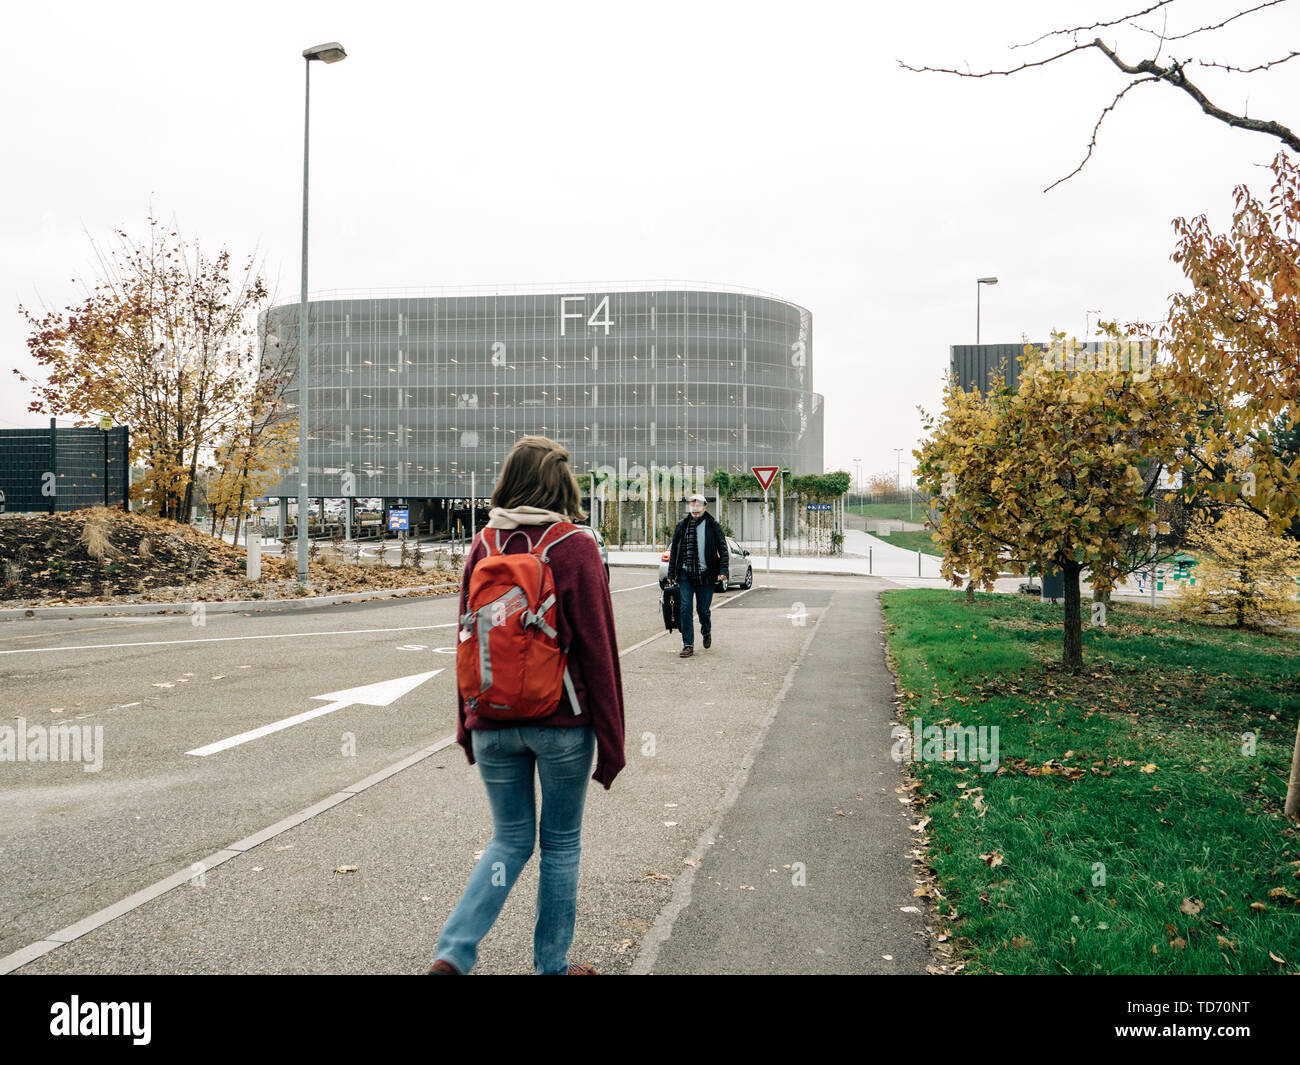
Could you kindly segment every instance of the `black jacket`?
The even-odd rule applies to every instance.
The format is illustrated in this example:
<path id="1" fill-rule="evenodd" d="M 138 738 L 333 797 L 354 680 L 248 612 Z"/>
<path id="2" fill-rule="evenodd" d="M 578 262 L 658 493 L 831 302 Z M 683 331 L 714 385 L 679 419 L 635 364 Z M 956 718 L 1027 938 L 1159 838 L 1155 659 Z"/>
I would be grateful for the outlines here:
<path id="1" fill-rule="evenodd" d="M 729 553 L 724 533 L 719 522 L 706 509 L 702 517 L 705 523 L 705 557 L 701 559 L 701 583 L 713 583 L 719 576 L 729 576 Z M 681 567 L 685 557 L 683 539 L 686 522 L 684 517 L 674 530 L 667 575 L 670 579 L 679 580 Z"/>

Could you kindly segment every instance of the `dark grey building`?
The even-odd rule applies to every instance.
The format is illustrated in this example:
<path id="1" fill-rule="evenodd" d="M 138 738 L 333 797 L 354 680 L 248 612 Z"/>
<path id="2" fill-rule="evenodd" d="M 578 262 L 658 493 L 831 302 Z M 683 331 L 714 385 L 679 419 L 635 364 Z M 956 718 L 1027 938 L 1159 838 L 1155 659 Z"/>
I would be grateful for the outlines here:
<path id="1" fill-rule="evenodd" d="M 1057 368 L 1073 370 L 1078 366 L 1129 369 L 1139 372 L 1150 369 L 1152 356 L 1150 346 L 1141 342 L 1071 342 L 1068 350 L 1060 345 L 1054 347 L 1043 342 L 1028 342 L 1005 344 L 950 345 L 950 371 L 955 373 L 962 389 L 987 391 L 990 375 L 1000 369 L 1004 372 L 1006 385 L 1014 391 L 1017 387 L 1022 367 L 1021 358 L 1028 343 L 1038 350 L 1035 359 Z"/>
<path id="2" fill-rule="evenodd" d="M 989 383 L 989 375 L 1000 368 L 1004 371 L 1007 385 L 1014 390 L 1019 379 L 1020 357 L 1024 353 L 1025 343 L 1007 344 L 972 344 L 950 345 L 950 370 L 955 373 L 962 389 L 986 391 Z M 1042 344 L 1034 344 L 1041 349 Z"/>
<path id="3" fill-rule="evenodd" d="M 794 473 L 823 472 L 823 400 L 813 389 L 812 320 L 806 308 L 771 296 L 729 288 L 612 285 L 548 291 L 506 290 L 454 295 L 317 298 L 310 303 L 308 485 L 312 498 L 375 497 L 410 500 L 469 497 L 472 471 L 479 497 L 489 495 L 504 457 L 519 436 L 543 433 L 569 448 L 575 473 L 622 464 L 747 472 L 752 465 L 787 465 Z M 298 303 L 271 308 L 265 334 L 283 350 L 297 349 Z M 296 497 L 298 477 L 294 469 L 266 495 Z M 297 381 L 291 383 L 287 399 L 296 405 Z"/>

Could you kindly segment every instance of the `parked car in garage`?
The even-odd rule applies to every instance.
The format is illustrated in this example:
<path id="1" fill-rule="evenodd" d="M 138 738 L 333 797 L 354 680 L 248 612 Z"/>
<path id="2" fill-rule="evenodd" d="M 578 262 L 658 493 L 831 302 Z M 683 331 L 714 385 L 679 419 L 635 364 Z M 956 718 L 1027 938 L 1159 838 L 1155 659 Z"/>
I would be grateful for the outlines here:
<path id="1" fill-rule="evenodd" d="M 729 554 L 729 576 L 723 591 L 738 587 L 746 590 L 752 586 L 752 566 L 749 560 L 749 552 L 741 548 L 737 542 L 730 537 L 726 537 Z M 671 552 L 670 548 L 662 552 L 659 570 L 659 584 L 662 589 L 667 581 L 667 573 Z"/>

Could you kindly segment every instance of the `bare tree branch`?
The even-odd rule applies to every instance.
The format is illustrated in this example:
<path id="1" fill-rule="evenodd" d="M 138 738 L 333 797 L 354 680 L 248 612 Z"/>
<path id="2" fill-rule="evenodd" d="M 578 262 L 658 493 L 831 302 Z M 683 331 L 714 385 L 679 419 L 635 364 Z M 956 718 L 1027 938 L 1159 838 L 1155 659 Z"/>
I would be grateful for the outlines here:
<path id="1" fill-rule="evenodd" d="M 1029 69 L 1047 66 L 1070 55 L 1095 47 L 1117 68 L 1137 78 L 1123 89 L 1099 115 L 1083 160 L 1071 173 L 1048 186 L 1045 192 L 1080 172 L 1093 155 L 1101 123 L 1135 85 L 1151 81 L 1163 81 L 1189 95 L 1207 115 L 1229 126 L 1275 137 L 1290 149 L 1300 152 L 1300 135 L 1283 123 L 1235 114 L 1215 104 L 1187 77 L 1187 69 L 1195 64 L 1243 73 L 1258 72 L 1286 62 L 1300 54 L 1296 50 L 1282 57 L 1248 68 L 1191 59 L 1180 61 L 1172 59 L 1163 65 L 1158 60 L 1166 43 L 1222 28 L 1240 17 L 1284 3 L 1288 0 L 1264 0 L 1217 23 L 1172 36 L 1134 25 L 1132 20 L 1159 10 L 1167 16 L 1166 8 L 1175 0 L 1161 0 L 1151 6 L 1118 19 L 1048 33 L 1015 48 L 1022 48 L 1060 35 L 1075 35 L 1087 30 L 1124 24 L 1156 37 L 1159 43 L 1154 56 L 1131 65 L 1120 58 L 1116 49 L 1108 46 L 1099 38 L 1081 43 L 1076 39 L 1072 46 L 1042 59 L 1027 61 L 1013 67 L 976 71 L 911 65 L 899 59 L 898 63 L 903 69 L 914 72 L 936 72 L 971 78 L 1012 75 Z"/>
<path id="2" fill-rule="evenodd" d="M 1145 60 L 1135 65 L 1126 64 L 1098 38 L 1091 43 L 1119 68 L 1129 74 L 1144 73 L 1154 75 L 1187 93 L 1200 105 L 1203 112 L 1231 126 L 1268 134 L 1276 137 L 1293 150 L 1300 151 L 1300 137 L 1288 127 L 1276 122 L 1253 119 L 1233 114 L 1213 104 L 1200 89 L 1188 80 L 1180 63 L 1173 62 L 1167 67 L 1161 67 L 1152 60 Z"/>
<path id="3" fill-rule="evenodd" d="M 1256 6 L 1236 13 L 1218 24 L 1200 27 L 1182 34 L 1167 37 L 1166 40 L 1171 41 L 1182 40 L 1204 32 L 1220 29 L 1241 17 L 1286 1 L 1287 0 L 1266 0 Z"/>
<path id="4" fill-rule="evenodd" d="M 1143 16 L 1164 7 L 1173 2 L 1173 0 L 1160 0 L 1152 6 L 1140 11 L 1128 14 L 1117 19 L 1074 28 L 1051 31 L 1040 36 L 1031 41 L 1011 46 L 1013 48 L 1020 48 L 1029 47 L 1051 37 L 1081 33 L 1122 24 L 1132 19 Z"/>
<path id="5" fill-rule="evenodd" d="M 1160 80 L 1155 75 L 1136 79 L 1118 93 L 1109 105 L 1104 108 L 1095 125 L 1087 151 L 1083 159 L 1073 171 L 1063 177 L 1058 179 L 1043 190 L 1044 194 L 1081 171 L 1091 157 L 1096 146 L 1098 132 L 1107 115 L 1131 89 L 1140 84 Z"/>
<path id="6" fill-rule="evenodd" d="M 1198 61 L 1201 66 L 1216 68 L 1231 72 L 1248 73 L 1262 71 L 1286 62 L 1300 55 L 1300 51 L 1292 51 L 1286 56 L 1247 68 L 1243 68 L 1217 62 L 1202 60 Z"/>
<path id="7" fill-rule="evenodd" d="M 978 73 L 947 68 L 921 67 L 914 67 L 900 60 L 896 60 L 902 68 L 914 72 L 931 72 L 948 73 L 963 77 L 979 78 L 997 75 L 1011 75 L 1026 69 L 1043 66 L 1072 54 L 1093 47 L 1093 42 L 1077 45 L 1050 57 L 1039 61 L 1025 63 L 1015 68 L 1004 70 L 990 70 Z"/>

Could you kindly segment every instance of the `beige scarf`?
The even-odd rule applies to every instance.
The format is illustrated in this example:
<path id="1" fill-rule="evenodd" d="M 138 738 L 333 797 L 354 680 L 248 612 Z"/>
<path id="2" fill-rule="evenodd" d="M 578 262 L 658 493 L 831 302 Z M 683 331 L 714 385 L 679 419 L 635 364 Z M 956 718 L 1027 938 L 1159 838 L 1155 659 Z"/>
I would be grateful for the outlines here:
<path id="1" fill-rule="evenodd" d="M 503 529 L 515 529 L 522 525 L 540 525 L 559 521 L 562 522 L 570 520 L 559 513 L 547 509 L 530 506 L 523 506 L 509 509 L 494 506 L 490 511 L 486 528 Z"/>

